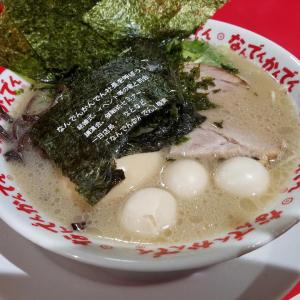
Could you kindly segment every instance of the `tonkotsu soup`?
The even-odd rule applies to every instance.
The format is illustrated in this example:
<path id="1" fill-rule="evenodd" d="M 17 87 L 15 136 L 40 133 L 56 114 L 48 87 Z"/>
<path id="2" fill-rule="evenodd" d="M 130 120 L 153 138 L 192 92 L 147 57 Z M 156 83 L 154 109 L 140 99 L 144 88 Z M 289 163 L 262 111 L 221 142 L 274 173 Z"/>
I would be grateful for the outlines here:
<path id="1" fill-rule="evenodd" d="M 129 242 L 169 243 L 182 242 L 205 238 L 233 228 L 249 220 L 259 213 L 275 196 L 283 190 L 298 160 L 300 133 L 296 111 L 285 91 L 269 75 L 241 57 L 223 50 L 239 71 L 238 76 L 214 66 L 200 65 L 200 74 L 196 81 L 203 83 L 198 92 L 206 94 L 215 106 L 200 113 L 208 118 L 199 127 L 193 129 L 180 144 L 166 147 L 159 151 L 129 155 L 117 160 L 117 167 L 123 170 L 126 178 L 118 184 L 102 199 L 94 206 L 89 205 L 76 190 L 74 185 L 51 160 L 43 158 L 38 150 L 28 145 L 23 153 L 24 164 L 9 162 L 10 173 L 21 189 L 37 208 L 68 228 L 75 223 L 83 223 L 85 232 L 95 238 L 104 238 Z M 22 115 L 25 105 L 20 106 L 15 109 L 14 115 Z M 192 71 L 196 64 L 187 64 L 186 72 Z"/>

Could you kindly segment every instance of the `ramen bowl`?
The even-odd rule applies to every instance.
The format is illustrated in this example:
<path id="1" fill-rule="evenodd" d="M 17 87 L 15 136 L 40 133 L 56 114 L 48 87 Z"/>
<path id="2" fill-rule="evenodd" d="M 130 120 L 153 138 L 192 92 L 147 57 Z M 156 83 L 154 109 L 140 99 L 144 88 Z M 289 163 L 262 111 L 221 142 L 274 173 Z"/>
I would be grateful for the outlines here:
<path id="1" fill-rule="evenodd" d="M 106 239 L 94 239 L 82 232 L 74 231 L 66 228 L 40 211 L 24 196 L 22 191 L 11 175 L 3 155 L 7 146 L 5 141 L 1 141 L 0 170 L 0 216 L 7 224 L 24 237 L 43 248 L 78 261 L 101 267 L 130 271 L 156 272 L 171 271 L 200 268 L 240 256 L 253 250 L 271 241 L 297 223 L 300 217 L 300 164 L 295 169 L 291 179 L 282 191 L 258 215 L 244 223 L 230 230 L 208 238 L 204 240 L 195 240 L 188 242 L 169 244 L 138 244 Z M 286 89 L 297 112 L 300 106 L 300 65 L 299 60 L 282 48 L 266 38 L 236 26 L 217 21 L 211 20 L 197 31 L 196 36 L 203 39 L 216 46 L 227 46 L 233 51 L 243 56 L 270 74 Z M 30 93 L 30 84 L 18 75 L 7 69 L 0 68 L 0 81 L 4 86 L 5 82 L 10 85 L 10 89 L 2 88 L 3 96 L 1 103 L 2 108 L 8 111 Z M 17 95 L 16 90 L 22 88 L 24 92 L 23 96 Z"/>

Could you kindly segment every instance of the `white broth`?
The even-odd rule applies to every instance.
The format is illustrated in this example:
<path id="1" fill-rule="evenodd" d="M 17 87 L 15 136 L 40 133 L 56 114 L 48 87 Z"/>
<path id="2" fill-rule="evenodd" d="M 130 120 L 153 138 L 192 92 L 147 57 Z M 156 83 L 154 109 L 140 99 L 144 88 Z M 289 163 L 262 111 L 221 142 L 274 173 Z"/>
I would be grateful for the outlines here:
<path id="1" fill-rule="evenodd" d="M 240 91 L 231 90 L 227 92 L 227 102 L 232 98 L 240 97 L 238 103 L 232 101 L 229 119 L 223 120 L 225 124 L 238 123 L 240 130 L 250 134 L 257 134 L 270 143 L 277 143 L 283 141 L 287 145 L 283 156 L 277 161 L 266 165 L 270 178 L 270 184 L 266 192 L 259 196 L 242 197 L 233 195 L 218 187 L 214 179 L 216 169 L 222 162 L 214 158 L 197 160 L 207 171 L 207 180 L 203 189 L 193 197 L 187 199 L 174 194 L 177 204 L 177 214 L 176 224 L 162 231 L 159 235 L 152 236 L 138 234 L 128 231 L 122 226 L 121 217 L 126 202 L 134 192 L 143 188 L 166 188 L 161 182 L 161 174 L 166 167 L 174 162 L 167 160 L 167 151 L 163 150 L 155 153 L 141 154 L 120 159 L 117 163 L 127 174 L 127 179 L 117 186 L 94 207 L 89 206 L 85 201 L 75 190 L 75 186 L 50 162 L 44 159 L 35 151 L 24 151 L 24 157 L 25 165 L 16 163 L 9 163 L 11 175 L 18 184 L 25 195 L 31 200 L 35 207 L 67 227 L 72 223 L 87 220 L 87 226 L 86 233 L 94 237 L 114 239 L 130 242 L 181 242 L 204 238 L 233 228 L 249 220 L 260 212 L 285 186 L 299 157 L 299 145 L 300 137 L 299 125 L 296 112 L 287 95 L 278 84 L 264 72 L 246 60 L 231 53 L 225 53 L 233 60 L 235 65 L 240 71 L 240 75 L 248 84 L 251 88 Z M 201 112 L 213 121 L 218 120 L 218 115 L 222 109 L 222 94 L 215 93 L 214 101 L 218 104 L 217 108 Z"/>

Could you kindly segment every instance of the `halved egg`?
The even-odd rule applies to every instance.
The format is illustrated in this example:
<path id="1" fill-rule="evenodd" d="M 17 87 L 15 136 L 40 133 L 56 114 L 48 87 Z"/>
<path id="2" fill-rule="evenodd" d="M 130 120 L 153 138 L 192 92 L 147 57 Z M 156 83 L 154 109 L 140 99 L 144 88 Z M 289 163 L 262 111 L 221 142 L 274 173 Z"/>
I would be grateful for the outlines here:
<path id="1" fill-rule="evenodd" d="M 125 179 L 117 185 L 106 195 L 102 201 L 110 201 L 116 198 L 121 197 L 125 197 L 130 191 L 135 190 L 141 187 L 155 176 L 159 176 L 159 174 L 163 165 L 163 156 L 161 152 L 152 152 L 150 153 L 145 153 L 137 154 L 126 156 L 116 160 L 117 168 L 123 170 L 125 174 Z"/>

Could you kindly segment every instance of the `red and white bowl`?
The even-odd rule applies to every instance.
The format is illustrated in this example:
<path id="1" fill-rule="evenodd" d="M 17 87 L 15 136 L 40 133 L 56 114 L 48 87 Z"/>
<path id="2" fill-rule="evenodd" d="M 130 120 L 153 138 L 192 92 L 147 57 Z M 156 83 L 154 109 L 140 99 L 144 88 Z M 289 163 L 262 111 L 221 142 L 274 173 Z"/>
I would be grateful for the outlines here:
<path id="1" fill-rule="evenodd" d="M 42 211 L 38 211 L 22 193 L 17 182 L 12 181 L 3 155 L 6 146 L 4 141 L 0 141 L 0 217 L 12 228 L 31 241 L 46 249 L 76 260 L 103 267 L 133 271 L 171 271 L 203 267 L 239 256 L 255 249 L 269 242 L 298 222 L 300 218 L 300 160 L 299 166 L 295 168 L 293 178 L 286 187 L 285 191 L 278 195 L 270 205 L 255 218 L 246 223 L 234 228 L 229 232 L 225 232 L 207 240 L 196 240 L 189 243 L 152 245 L 139 246 L 132 244 L 108 240 L 92 240 L 83 233 L 74 232 L 62 226 L 54 220 L 49 219 Z M 282 48 L 266 38 L 236 26 L 217 21 L 210 20 L 207 24 L 197 31 L 197 36 L 206 40 L 211 44 L 228 46 L 235 52 L 245 57 L 265 70 L 286 88 L 298 112 L 300 107 L 300 64 L 299 60 Z M 0 67 L 0 106 L 8 112 L 14 104 L 23 99 L 17 92 L 21 88 L 28 92 L 31 85 L 19 76 L 9 70 Z"/>

